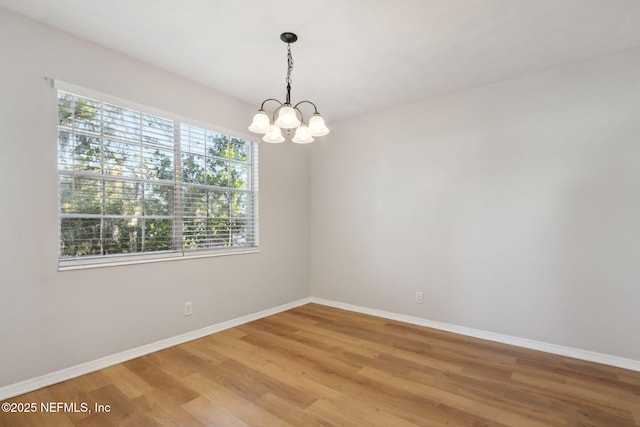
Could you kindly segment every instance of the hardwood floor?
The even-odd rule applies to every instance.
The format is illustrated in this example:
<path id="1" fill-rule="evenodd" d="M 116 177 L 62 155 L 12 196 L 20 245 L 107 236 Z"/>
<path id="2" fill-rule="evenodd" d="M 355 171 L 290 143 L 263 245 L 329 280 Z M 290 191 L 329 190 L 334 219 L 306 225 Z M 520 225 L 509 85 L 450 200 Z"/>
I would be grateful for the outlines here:
<path id="1" fill-rule="evenodd" d="M 37 413 L 0 414 L 0 426 L 142 426 L 165 425 L 188 426 L 381 426 L 385 427 L 459 425 L 490 426 L 640 426 L 640 373 L 524 349 L 313 304 L 303 306 L 14 398 L 8 402 L 37 403 Z M 42 412 L 41 406 L 53 402 L 76 403 L 78 412 Z M 96 412 L 96 404 L 103 405 L 110 412 Z M 83 412 L 82 403 L 92 412 Z"/>

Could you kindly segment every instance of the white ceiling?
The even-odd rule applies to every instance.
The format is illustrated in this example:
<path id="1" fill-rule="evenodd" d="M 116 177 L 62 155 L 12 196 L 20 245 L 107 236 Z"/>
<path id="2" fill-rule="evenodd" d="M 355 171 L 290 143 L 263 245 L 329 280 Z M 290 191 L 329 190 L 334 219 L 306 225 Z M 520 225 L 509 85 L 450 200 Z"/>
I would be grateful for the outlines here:
<path id="1" fill-rule="evenodd" d="M 188 78 L 257 106 L 263 99 L 272 97 L 283 100 L 286 70 L 286 45 L 279 40 L 280 32 L 289 31 L 298 33 L 299 41 L 291 46 L 294 59 L 292 101 L 313 100 L 326 118 L 335 120 L 448 92 L 488 83 L 547 68 L 633 48 L 640 47 L 640 0 L 271 0 L 0 0 L 1 6 Z"/>

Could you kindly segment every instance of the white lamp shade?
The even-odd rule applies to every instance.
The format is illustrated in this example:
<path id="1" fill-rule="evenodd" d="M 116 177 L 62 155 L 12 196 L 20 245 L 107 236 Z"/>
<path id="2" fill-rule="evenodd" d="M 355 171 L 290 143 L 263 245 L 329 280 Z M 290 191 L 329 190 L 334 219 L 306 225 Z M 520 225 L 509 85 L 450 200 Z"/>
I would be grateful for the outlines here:
<path id="1" fill-rule="evenodd" d="M 329 133 L 329 130 L 326 125 L 323 118 L 319 114 L 315 114 L 309 121 L 309 134 L 312 136 L 323 136 Z"/>
<path id="2" fill-rule="evenodd" d="M 270 120 L 268 115 L 264 111 L 260 110 L 255 115 L 249 128 L 249 130 L 255 133 L 263 134 L 267 133 L 270 129 Z"/>
<path id="3" fill-rule="evenodd" d="M 280 128 L 274 125 L 271 125 L 269 130 L 262 139 L 264 142 L 271 143 L 281 143 L 285 141 L 285 139 L 282 134 Z"/>
<path id="4" fill-rule="evenodd" d="M 296 114 L 295 110 L 290 106 L 286 105 L 280 109 L 275 125 L 283 129 L 290 129 L 298 127 L 301 123 Z"/>
<path id="5" fill-rule="evenodd" d="M 297 128 L 294 136 L 292 140 L 292 142 L 302 144 L 310 143 L 314 141 L 313 137 L 309 134 L 309 129 L 306 125 L 302 125 Z"/>

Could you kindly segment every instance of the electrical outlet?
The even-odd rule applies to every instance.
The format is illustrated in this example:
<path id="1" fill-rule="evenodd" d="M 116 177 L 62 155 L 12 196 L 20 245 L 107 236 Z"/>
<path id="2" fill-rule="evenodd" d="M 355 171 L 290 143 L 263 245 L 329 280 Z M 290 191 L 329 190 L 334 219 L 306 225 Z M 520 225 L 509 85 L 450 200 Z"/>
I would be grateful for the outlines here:
<path id="1" fill-rule="evenodd" d="M 423 303 L 423 292 L 416 292 L 415 297 L 415 302 L 421 304 Z"/>
<path id="2" fill-rule="evenodd" d="M 185 302 L 184 307 L 184 316 L 191 316 L 193 311 L 192 302 Z"/>

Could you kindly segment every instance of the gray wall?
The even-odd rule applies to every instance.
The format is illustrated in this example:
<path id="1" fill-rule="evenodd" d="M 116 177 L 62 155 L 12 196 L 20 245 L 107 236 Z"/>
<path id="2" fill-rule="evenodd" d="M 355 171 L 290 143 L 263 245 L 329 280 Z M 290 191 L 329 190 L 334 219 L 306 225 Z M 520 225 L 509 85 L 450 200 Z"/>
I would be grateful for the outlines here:
<path id="1" fill-rule="evenodd" d="M 48 76 L 246 135 L 255 106 L 248 105 L 137 61 L 12 14 L 0 8 L 0 143 L 2 147 L 0 158 L 0 228 L 0 387 L 217 323 L 309 296 L 309 157 L 307 149 L 290 144 L 277 146 L 260 144 L 260 253 L 78 271 L 57 272 L 57 243 L 56 94 L 42 79 Z M 193 301 L 193 317 L 183 317 L 184 301 Z"/>
<path id="2" fill-rule="evenodd" d="M 331 134 L 309 147 L 260 145 L 260 254 L 254 254 L 57 273 L 56 93 L 42 81 L 48 76 L 244 134 L 255 108 L 176 76 L 0 9 L 0 179 L 0 236 L 0 387 L 312 295 L 372 308 L 640 360 L 638 335 L 640 288 L 640 166 L 640 51 L 635 51 L 563 67 L 334 123 Z M 194 316 L 182 317 L 183 302 L 194 301 Z M 413 303 L 415 291 L 425 292 L 425 304 Z"/>
<path id="3" fill-rule="evenodd" d="M 335 123 L 328 141 L 313 145 L 311 160 L 311 292 L 313 296 L 489 331 L 640 360 L 640 342 L 638 338 L 640 287 L 640 50 L 532 74 Z M 414 303 L 415 291 L 424 291 L 424 305 Z"/>

